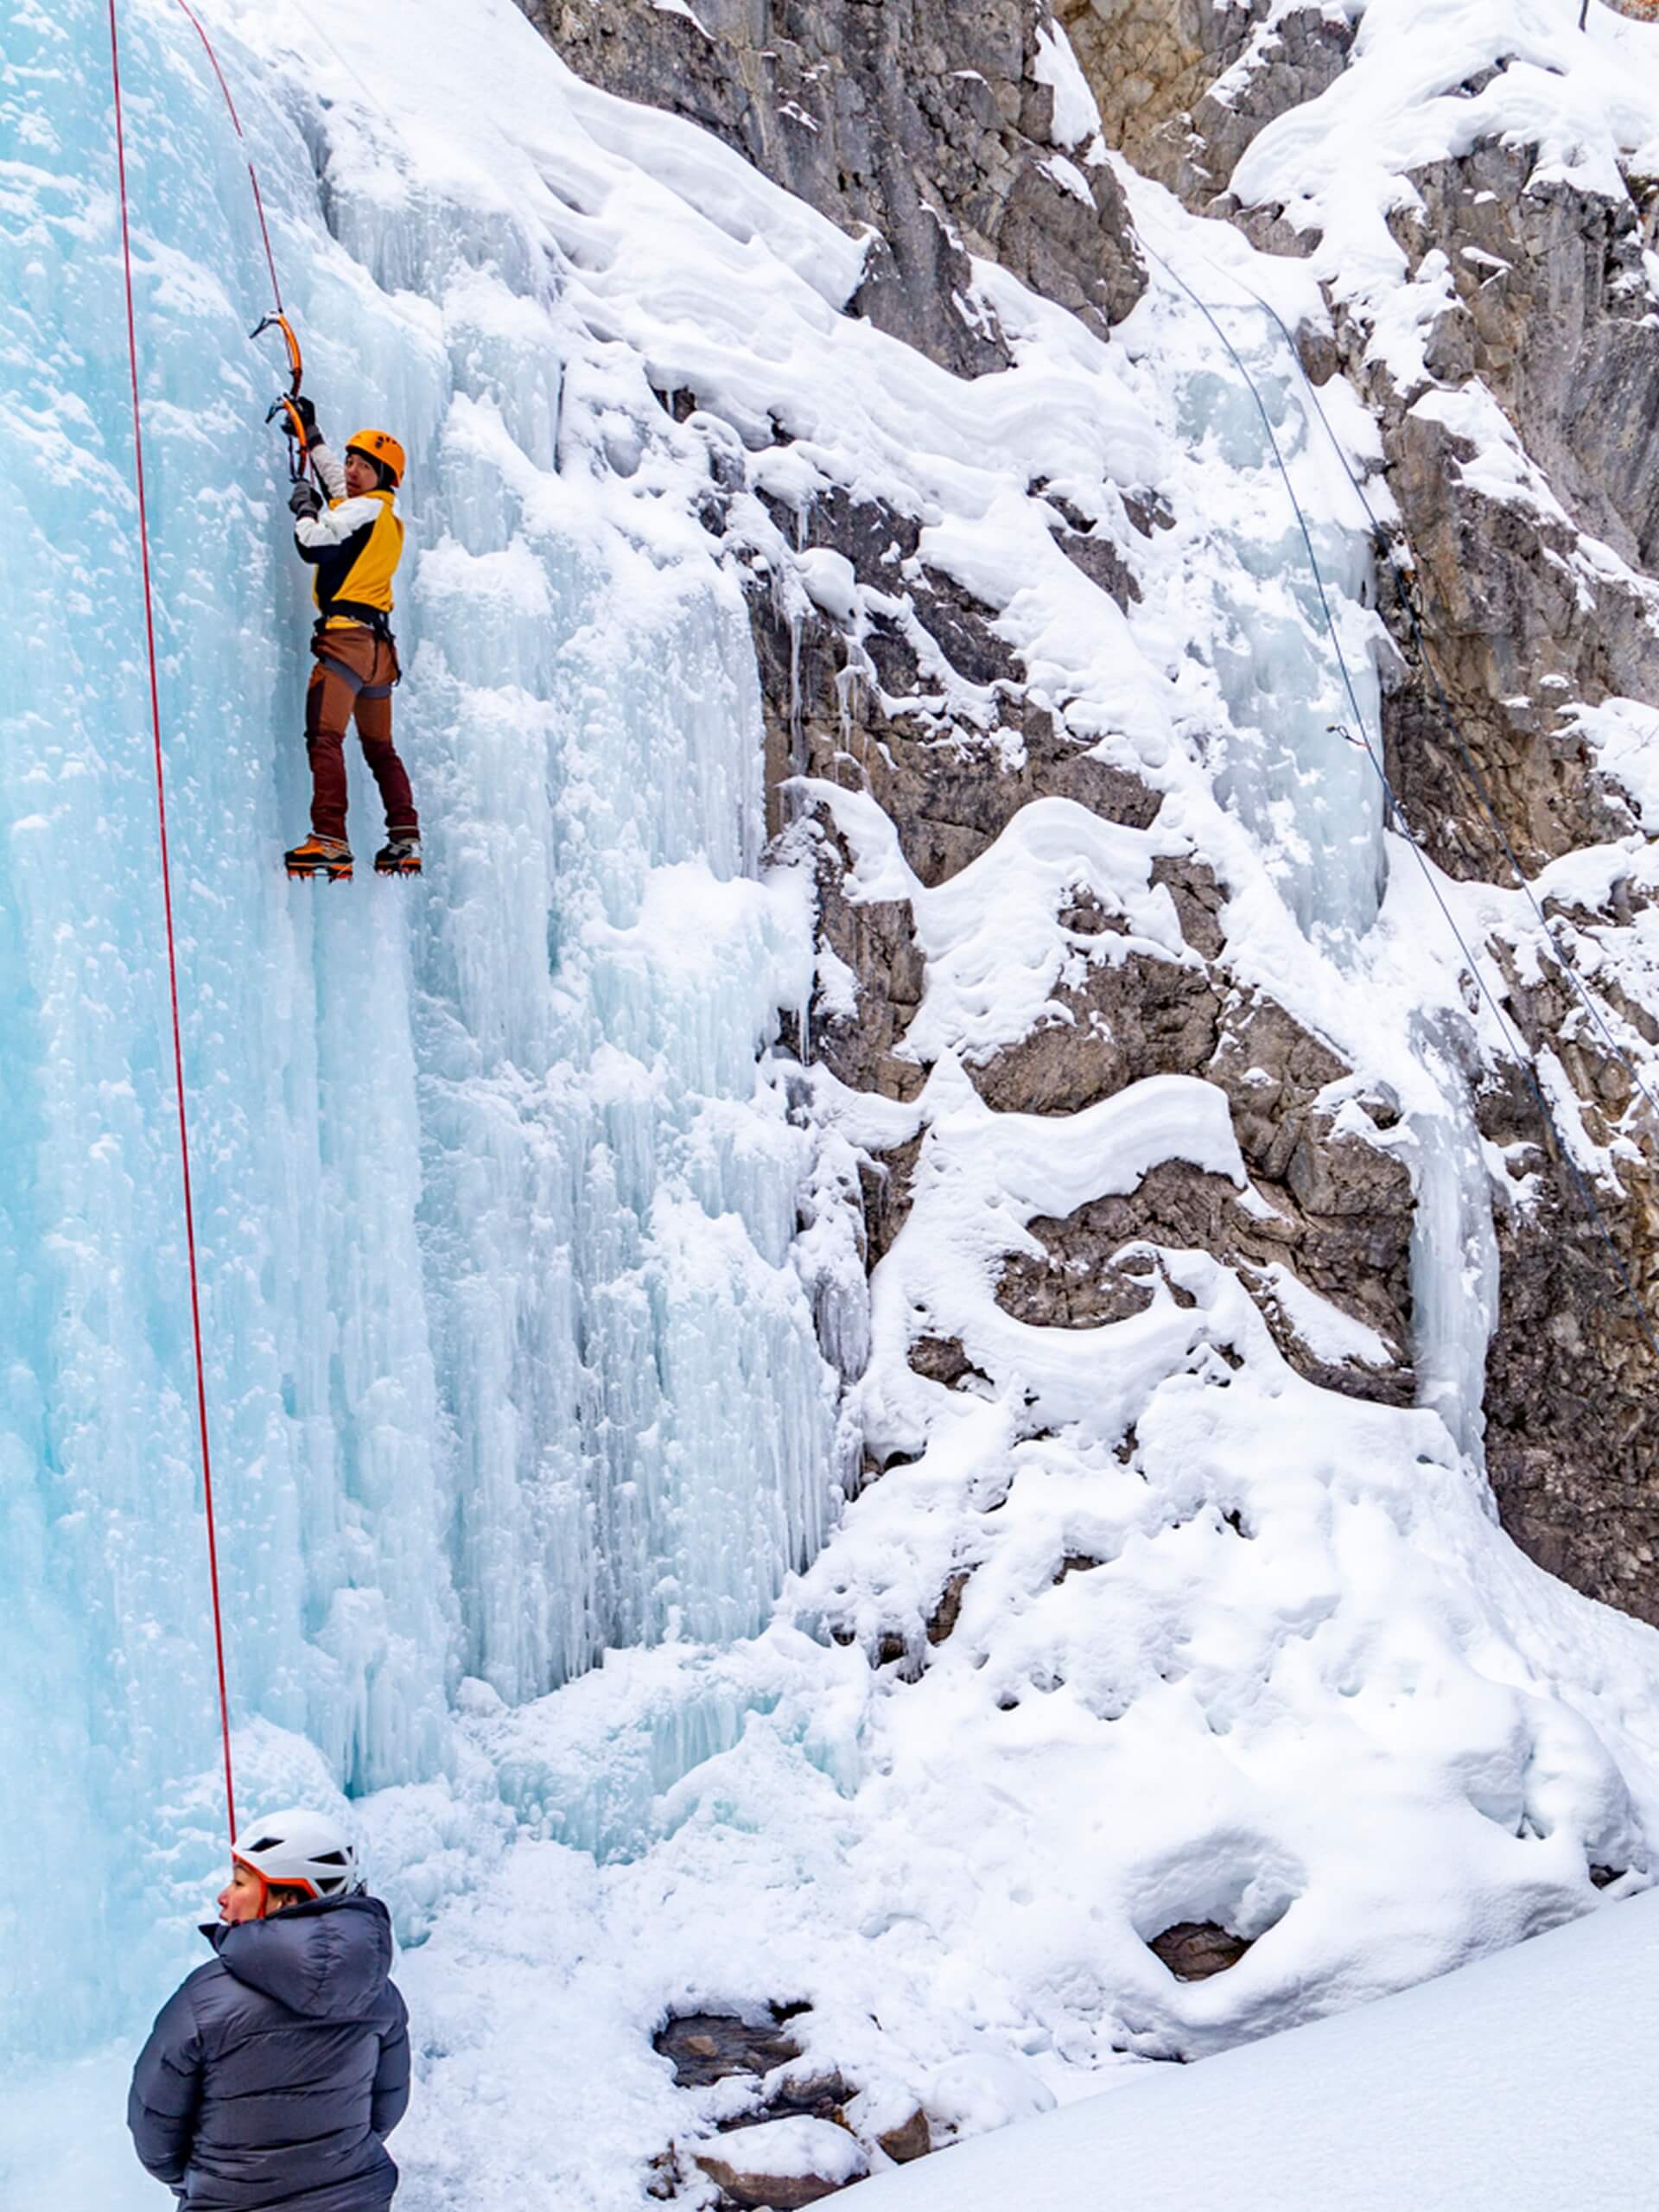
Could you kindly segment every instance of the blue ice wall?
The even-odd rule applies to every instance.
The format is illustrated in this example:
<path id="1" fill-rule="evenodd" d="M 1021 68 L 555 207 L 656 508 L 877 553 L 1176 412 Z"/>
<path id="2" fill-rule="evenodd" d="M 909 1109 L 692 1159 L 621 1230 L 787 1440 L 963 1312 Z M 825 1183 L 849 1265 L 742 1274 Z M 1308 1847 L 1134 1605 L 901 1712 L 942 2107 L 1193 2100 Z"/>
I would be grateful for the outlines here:
<path id="1" fill-rule="evenodd" d="M 130 176 L 164 731 L 232 1703 L 253 1763 L 290 1731 L 353 1792 L 444 1771 L 450 1697 L 472 1675 L 512 1702 L 548 1690 L 614 1643 L 746 1634 L 819 1536 L 830 1492 L 832 1396 L 791 1252 L 804 1146 L 760 1057 L 778 1005 L 805 995 L 811 946 L 802 898 L 760 875 L 760 706 L 741 598 L 680 505 L 626 501 L 630 474 L 688 467 L 687 443 L 626 360 L 564 382 L 580 334 L 563 318 L 558 269 L 505 221 L 467 226 L 435 202 L 354 191 L 321 109 L 284 112 L 232 44 L 222 52 L 263 181 L 282 274 L 326 426 L 385 423 L 410 448 L 398 727 L 428 831 L 423 885 L 289 886 L 277 858 L 305 826 L 306 580 L 289 551 L 279 440 L 260 424 L 277 364 L 245 334 L 269 302 L 243 157 L 184 16 L 140 0 L 123 11 Z M 0 1885 L 1 2046 L 51 2055 L 134 2022 L 219 1856 L 215 1713 L 175 1127 L 104 0 L 17 0 L 0 61 L 0 566 L 6 641 L 0 741 L 0 1795 L 32 1821 L 31 1855 L 77 1869 L 74 1912 L 41 1915 L 27 1885 Z M 358 760 L 352 830 L 365 855 L 380 831 Z"/>

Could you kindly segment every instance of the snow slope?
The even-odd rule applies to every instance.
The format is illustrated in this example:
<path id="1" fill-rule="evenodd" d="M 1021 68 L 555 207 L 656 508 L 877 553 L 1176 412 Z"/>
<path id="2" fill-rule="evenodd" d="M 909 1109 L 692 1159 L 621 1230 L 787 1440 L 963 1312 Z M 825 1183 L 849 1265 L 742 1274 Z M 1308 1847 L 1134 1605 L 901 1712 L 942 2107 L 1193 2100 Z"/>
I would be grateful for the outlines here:
<path id="1" fill-rule="evenodd" d="M 1622 163 L 1646 176 L 1659 164 L 1659 29 L 1621 20 L 1594 0 L 1585 35 L 1575 8 L 1549 0 L 1517 0 L 1502 8 L 1487 0 L 1336 0 L 1329 12 L 1358 23 L 1350 64 L 1324 93 L 1269 123 L 1240 160 L 1231 187 L 1247 204 L 1275 202 L 1309 238 L 1317 276 L 1375 328 L 1374 350 L 1403 388 L 1425 381 L 1421 331 L 1446 297 L 1446 272 L 1440 261 L 1408 283 L 1408 260 L 1388 219 L 1421 203 L 1408 174 L 1491 141 L 1534 148 L 1538 181 L 1566 180 L 1588 192 L 1623 196 Z"/>
<path id="2" fill-rule="evenodd" d="M 1139 2075 L 1121 2088 L 870 2184 L 860 2212 L 992 2212 L 1033 2195 L 1058 2212 L 1119 2201 L 1156 2212 L 1631 2212 L 1650 2202 L 1659 2150 L 1659 2113 L 1644 2088 L 1659 2040 L 1659 1904 L 1649 1897 L 1344 2017 L 1275 2037 L 1190 2069 Z"/>
<path id="3" fill-rule="evenodd" d="M 1193 2055 L 1436 1974 L 1649 1879 L 1659 1827 L 1659 1638 L 1578 1599 L 1522 1560 L 1495 1526 L 1480 1472 L 1479 1376 L 1491 1311 L 1490 1170 L 1469 1120 L 1463 1071 L 1502 1046 L 1489 1015 L 1470 1016 L 1458 950 L 1381 810 L 1363 755 L 1328 725 L 1375 715 L 1376 631 L 1351 491 L 1259 309 L 1226 308 L 1254 366 L 1336 597 L 1329 639 L 1283 484 L 1236 372 L 1192 300 L 1156 270 L 1147 298 L 1109 346 L 989 268 L 981 302 L 1014 341 L 1007 372 L 961 385 L 841 308 L 861 250 L 690 128 L 577 85 L 506 0 L 334 0 L 324 35 L 306 9 L 212 0 L 326 416 L 395 423 L 415 453 L 401 703 L 433 874 L 413 901 L 372 883 L 325 906 L 270 866 L 300 798 L 289 725 L 303 675 L 275 459 L 243 333 L 264 302 L 241 168 L 188 27 L 168 0 L 126 10 L 165 709 L 182 823 L 188 1063 L 204 1162 L 211 1393 L 225 1463 L 237 1751 L 249 1800 L 346 1792 L 410 1948 L 401 1974 L 416 2009 L 421 2093 L 400 2140 L 411 2212 L 502 2202 L 637 2202 L 649 2160 L 741 2107 L 741 2087 L 693 2094 L 650 2047 L 666 2008 L 789 2002 L 809 2066 L 838 2066 L 880 2109 L 920 2101 L 963 2133 L 1072 2097 L 1136 2056 Z M 0 1612 L 0 1762 L 95 1906 L 68 1929 L 32 1910 L 3 1931 L 23 1997 L 5 2024 L 23 2056 L 64 2064 L 0 2110 L 24 2198 L 102 2212 L 153 2201 L 95 2126 L 70 2151 L 35 2121 L 48 2096 L 107 2113 L 134 2032 L 193 1960 L 219 1847 L 141 730 L 99 9 L 16 9 L 5 92 L 25 157 L 7 173 L 7 358 L 31 364 L 3 416 L 29 688 L 3 739 L 6 1096 L 22 1138 L 0 1165 L 10 1390 L 3 1502 L 22 1606 Z M 1090 889 L 1141 951 L 1187 958 L 1157 859 L 1202 856 L 1224 888 L 1230 957 L 1356 1071 L 1332 1100 L 1417 1177 L 1423 1404 L 1382 1408 L 1315 1389 L 1287 1369 L 1239 1281 L 1198 1252 L 1156 1255 L 1152 1305 L 1087 1332 L 1039 1331 L 993 1297 L 1034 1217 L 1181 1158 L 1259 1205 L 1210 1085 L 1160 1077 L 1067 1120 L 995 1115 L 965 1066 L 1022 1033 L 1084 957 L 1058 918 L 1064 895 Z M 979 594 L 1064 725 L 1162 796 L 1146 831 L 1030 808 L 962 876 L 926 889 L 867 796 L 823 788 L 855 858 L 855 896 L 912 898 L 929 968 L 913 1046 L 931 1072 L 912 1105 L 847 1094 L 760 1056 L 811 984 L 804 879 L 760 859 L 760 723 L 737 570 L 764 560 L 785 607 L 829 603 L 858 629 L 861 588 L 798 558 L 760 494 L 880 496 L 922 524 L 921 558 Z M 1137 219 L 1202 283 L 1229 268 L 1294 324 L 1323 314 L 1302 266 L 1135 186 Z M 859 1150 L 922 1140 L 913 1213 L 868 1291 L 844 1206 Z M 1097 519 L 1142 579 L 1130 616 L 1055 545 L 1039 479 Z M 1146 1947 L 1175 1919 L 1217 1916 L 1260 1940 L 1229 1974 L 1178 1985 Z M 911 1370 L 912 1339 L 957 1334 L 987 1382 L 950 1392 Z M 1441 887 L 1471 938 L 1524 933 L 1517 897 Z M 65 592 L 86 594 L 67 664 L 44 645 Z M 892 1462 L 842 1516 L 850 1446 Z M 1157 494 L 1174 525 L 1146 541 L 1122 496 Z M 838 1407 L 810 1306 L 855 1373 Z M 1371 426 L 1332 394 L 1357 466 L 1375 459 Z M 937 1646 L 925 1624 L 967 1575 L 956 1632 Z M 1399 1103 L 1378 1131 L 1364 1104 L 1385 1082 Z"/>

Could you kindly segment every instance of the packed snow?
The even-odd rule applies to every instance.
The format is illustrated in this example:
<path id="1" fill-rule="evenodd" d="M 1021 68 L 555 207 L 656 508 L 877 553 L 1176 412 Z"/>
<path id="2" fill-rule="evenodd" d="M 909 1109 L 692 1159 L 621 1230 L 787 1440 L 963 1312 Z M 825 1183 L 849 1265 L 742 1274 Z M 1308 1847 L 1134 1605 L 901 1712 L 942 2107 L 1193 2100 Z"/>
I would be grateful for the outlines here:
<path id="1" fill-rule="evenodd" d="M 1421 352 L 1422 329 L 1444 302 L 1445 263 L 1432 256 L 1411 284 L 1407 253 L 1389 223 L 1421 203 L 1408 174 L 1493 142 L 1529 149 L 1539 181 L 1566 180 L 1589 192 L 1623 196 L 1623 165 L 1642 176 L 1659 171 L 1659 28 L 1625 22 L 1593 0 L 1584 32 L 1572 0 L 1329 0 L 1327 16 L 1357 26 L 1349 64 L 1323 93 L 1270 122 L 1242 157 L 1230 187 L 1248 204 L 1275 204 L 1309 239 L 1315 274 L 1375 328 L 1374 349 L 1403 388 L 1427 382 Z M 1249 51 L 1216 89 L 1222 99 L 1246 82 L 1254 60 Z M 1268 21 L 1288 10 L 1277 0 Z"/>
<path id="2" fill-rule="evenodd" d="M 1054 2212 L 1093 2212 L 1108 2177 L 1111 2199 L 1150 2212 L 1537 2212 L 1638 2207 L 1649 2202 L 1659 2152 L 1659 2116 L 1640 2082 L 1659 2034 L 1659 1910 L 1647 1898 L 1624 1912 L 1575 1925 L 1358 2012 L 1227 2053 L 1196 2069 L 1147 2071 L 1116 2092 L 905 2171 L 860 2198 L 861 2212 L 994 2212 L 1033 2196 Z"/>
<path id="3" fill-rule="evenodd" d="M 1014 365 L 963 382 L 842 310 L 864 249 L 690 127 L 581 86 L 506 0 L 209 0 L 326 423 L 384 419 L 409 445 L 402 730 L 427 819 L 428 883 L 292 890 L 273 866 L 302 803 L 296 733 L 307 626 L 264 406 L 276 365 L 244 334 L 266 305 L 246 172 L 190 26 L 169 0 L 122 10 L 162 668 L 239 1785 L 245 1801 L 348 1805 L 405 1945 L 421 2069 L 397 2142 L 409 2210 L 541 2200 L 622 2212 L 670 2144 L 690 2145 L 760 2092 L 677 2090 L 652 2033 L 673 2008 L 798 2005 L 803 2073 L 833 2066 L 869 2111 L 923 2110 L 943 2138 L 1071 2101 L 1147 2058 L 1188 2057 L 1339 2010 L 1592 1910 L 1649 1878 L 1659 1820 L 1659 1638 L 1574 1597 L 1522 1559 L 1496 1526 L 1480 1462 L 1480 1376 L 1493 1302 L 1490 1175 L 1463 1071 L 1504 1047 L 1339 727 L 1376 716 L 1369 540 L 1346 468 L 1376 461 L 1374 427 L 1344 387 L 1315 419 L 1267 297 L 1291 327 L 1324 317 L 1316 270 L 1128 181 L 1152 280 L 1111 343 L 982 266 L 978 307 L 1002 327 Z M 0 91 L 17 148 L 0 236 L 10 616 L 24 652 L 1 730 L 6 1558 L 21 1564 L 0 1613 L 0 1759 L 46 1863 L 75 1865 L 74 1915 L 14 1890 L 0 2167 L 20 2201 L 122 2212 L 155 2201 L 118 2133 L 121 2075 L 149 2014 L 194 1961 L 222 1841 L 172 1141 L 102 10 L 94 0 L 17 0 Z M 1244 1285 L 1209 1255 L 1149 1251 L 1149 1304 L 1087 1331 L 1039 1330 L 996 1303 L 995 1279 L 1042 1214 L 1185 1160 L 1258 1205 L 1216 1088 L 1158 1077 L 1066 1119 L 991 1112 L 968 1071 L 1039 1020 L 1069 969 L 1057 905 L 1077 888 L 1123 923 L 1089 957 L 1192 959 L 1158 861 L 1202 855 L 1224 892 L 1230 961 L 1354 1066 L 1331 1103 L 1412 1166 L 1421 1404 L 1392 1408 L 1316 1389 L 1282 1358 Z M 827 614 L 855 650 L 874 601 L 836 556 L 800 552 L 760 495 L 879 497 L 921 523 L 920 562 L 995 610 L 1035 702 L 1162 797 L 1147 830 L 1029 807 L 968 870 L 925 887 L 868 792 L 800 787 L 855 856 L 851 895 L 911 899 L 928 965 L 911 1049 L 930 1072 L 912 1104 L 852 1094 L 770 1049 L 813 988 L 810 877 L 763 850 L 760 709 L 740 577 L 762 562 L 784 606 Z M 920 1140 L 916 1199 L 866 1294 L 849 1199 L 860 1156 Z M 1108 534 L 1143 586 L 1127 614 L 1054 540 L 1044 483 Z M 1179 1984 L 1147 1947 L 1173 1922 L 1216 1918 L 1254 1946 L 1213 1980 Z M 1071 159 L 1104 159 L 1058 34 L 1045 49 Z M 1477 950 L 1519 896 L 1440 885 Z M 955 1391 L 906 1354 L 920 1334 L 957 1337 L 978 1374 Z M 1372 1356 L 1351 1319 L 1282 1284 L 1300 1325 Z M 1295 486 L 1332 596 L 1327 629 L 1284 475 Z M 40 2123 L 67 2095 L 87 2124 L 68 2146 Z M 988 725 L 988 702 L 947 685 L 940 713 Z M 1125 505 L 1152 498 L 1173 518 L 1145 538 Z"/>

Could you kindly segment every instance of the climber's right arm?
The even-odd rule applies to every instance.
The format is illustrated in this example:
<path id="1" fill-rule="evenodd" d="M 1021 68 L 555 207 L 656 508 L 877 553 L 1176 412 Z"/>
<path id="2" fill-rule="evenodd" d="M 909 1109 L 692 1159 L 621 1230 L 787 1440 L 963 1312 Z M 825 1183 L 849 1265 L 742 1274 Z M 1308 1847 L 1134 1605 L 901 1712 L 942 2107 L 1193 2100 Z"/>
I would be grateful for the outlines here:
<path id="1" fill-rule="evenodd" d="M 315 404 L 302 394 L 297 394 L 292 403 L 294 410 L 304 428 L 307 454 L 328 500 L 339 500 L 346 497 L 346 486 L 343 466 L 326 443 L 317 423 Z"/>
<path id="2" fill-rule="evenodd" d="M 318 432 L 308 447 L 308 454 L 319 480 L 330 501 L 346 498 L 346 486 L 343 466 Z"/>

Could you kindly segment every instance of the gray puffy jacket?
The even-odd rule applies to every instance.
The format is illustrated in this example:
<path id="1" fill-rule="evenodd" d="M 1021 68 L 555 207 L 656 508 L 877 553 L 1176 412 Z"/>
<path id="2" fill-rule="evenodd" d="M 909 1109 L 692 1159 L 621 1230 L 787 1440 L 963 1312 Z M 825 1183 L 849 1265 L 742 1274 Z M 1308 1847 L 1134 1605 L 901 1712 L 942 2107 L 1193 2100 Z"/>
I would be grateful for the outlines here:
<path id="1" fill-rule="evenodd" d="M 219 1956 L 189 1975 L 161 2012 L 135 2069 L 127 2115 L 140 2160 L 195 2212 L 382 2212 L 399 2178 L 383 2141 L 407 2109 L 410 2070 L 406 2006 L 389 1975 L 392 1946 L 389 1916 L 379 1900 L 355 1896 L 306 1902 L 262 1921 L 203 1928 Z"/>

